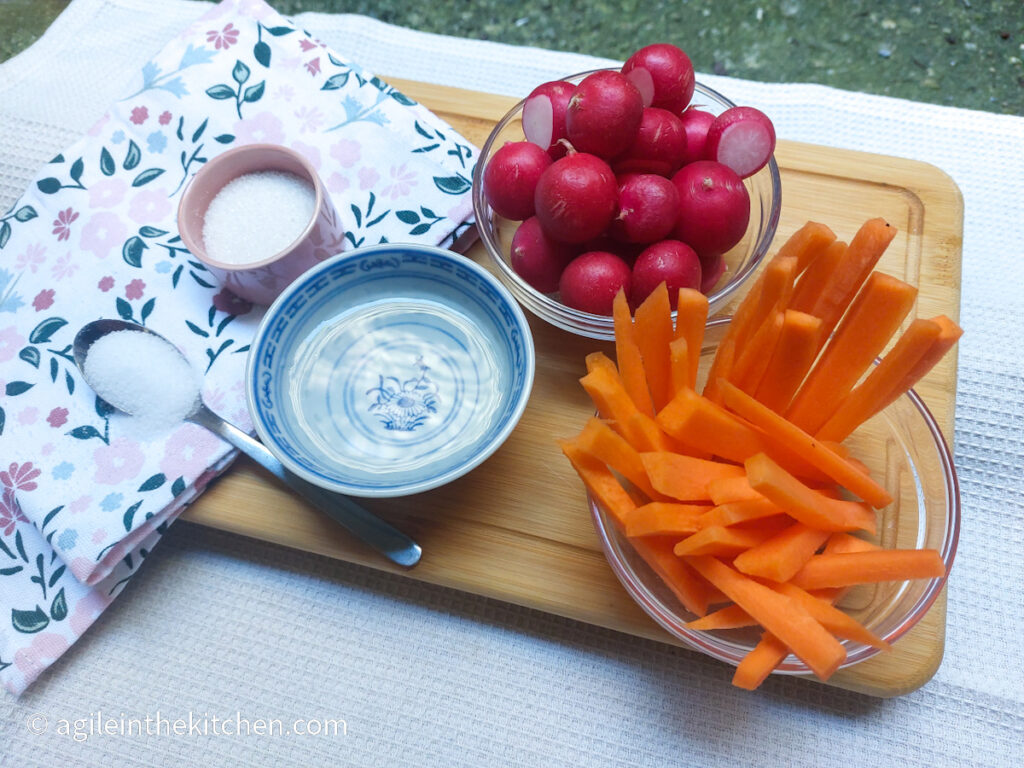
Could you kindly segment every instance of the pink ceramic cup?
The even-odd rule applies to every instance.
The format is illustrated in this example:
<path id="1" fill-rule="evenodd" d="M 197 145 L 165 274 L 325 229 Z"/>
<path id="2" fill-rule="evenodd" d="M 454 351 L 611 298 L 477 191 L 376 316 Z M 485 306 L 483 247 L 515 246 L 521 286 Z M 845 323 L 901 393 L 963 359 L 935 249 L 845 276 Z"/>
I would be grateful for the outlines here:
<path id="1" fill-rule="evenodd" d="M 234 148 L 208 161 L 193 178 L 180 199 L 177 216 L 179 233 L 185 246 L 206 267 L 219 283 L 240 297 L 258 304 L 270 304 L 288 284 L 312 266 L 342 250 L 344 231 L 339 217 L 316 171 L 301 154 L 282 146 L 267 144 L 252 144 Z M 239 176 L 258 171 L 281 171 L 294 174 L 312 184 L 316 195 L 315 213 L 300 234 L 288 247 L 268 258 L 250 263 L 234 264 L 218 262 L 206 253 L 203 235 L 204 218 L 211 201 L 224 186 Z"/>

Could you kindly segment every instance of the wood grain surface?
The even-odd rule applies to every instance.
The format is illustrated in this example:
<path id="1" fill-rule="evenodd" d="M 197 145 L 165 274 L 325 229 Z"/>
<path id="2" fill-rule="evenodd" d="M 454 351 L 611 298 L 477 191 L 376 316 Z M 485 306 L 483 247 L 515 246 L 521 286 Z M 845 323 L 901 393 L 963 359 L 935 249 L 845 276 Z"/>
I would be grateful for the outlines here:
<path id="1" fill-rule="evenodd" d="M 589 517 L 584 490 L 553 441 L 576 433 L 593 408 L 578 385 L 586 352 L 611 346 L 573 336 L 530 316 L 537 352 L 537 375 L 530 403 L 519 425 L 504 446 L 477 470 L 445 487 L 410 498 L 365 502 L 367 506 L 415 537 L 425 551 L 421 563 L 409 572 L 400 570 L 346 535 L 340 528 L 242 459 L 182 516 L 186 520 L 521 605 L 667 643 L 679 643 L 654 623 L 623 590 L 605 560 Z M 775 151 L 784 187 L 778 243 L 809 219 L 823 221 L 847 241 L 865 219 L 882 215 L 900 231 L 878 267 L 920 287 L 916 315 L 927 317 L 942 313 L 958 320 L 963 205 L 959 190 L 948 176 L 933 166 L 910 160 L 782 141 Z M 835 674 L 828 684 L 879 697 L 898 696 L 918 688 L 931 678 L 941 662 L 944 647 L 946 604 L 944 591 L 926 616 L 892 651 Z M 391 83 L 441 116 L 477 146 L 482 145 L 494 124 L 516 101 L 510 98 L 390 78 Z M 955 355 L 950 355 L 917 388 L 948 438 L 952 440 L 956 377 Z M 484 250 L 478 244 L 468 255 L 486 265 Z"/>

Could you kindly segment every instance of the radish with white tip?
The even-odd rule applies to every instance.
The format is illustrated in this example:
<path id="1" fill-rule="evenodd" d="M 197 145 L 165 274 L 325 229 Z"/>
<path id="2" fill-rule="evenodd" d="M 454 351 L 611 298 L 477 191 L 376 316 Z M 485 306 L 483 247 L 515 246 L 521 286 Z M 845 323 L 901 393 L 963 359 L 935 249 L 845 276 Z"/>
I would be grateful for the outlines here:
<path id="1" fill-rule="evenodd" d="M 728 166 L 742 178 L 751 176 L 767 164 L 775 148 L 776 138 L 772 121 L 762 112 L 750 106 L 737 106 L 729 109 L 717 116 L 708 131 L 705 149 L 705 157 Z"/>
<path id="2" fill-rule="evenodd" d="M 566 81 L 550 81 L 537 86 L 525 100 L 522 112 L 522 120 L 523 130 L 527 140 L 541 147 L 556 161 L 566 154 L 566 146 L 561 140 L 566 139 L 566 112 L 569 101 L 575 90 L 575 85 Z"/>

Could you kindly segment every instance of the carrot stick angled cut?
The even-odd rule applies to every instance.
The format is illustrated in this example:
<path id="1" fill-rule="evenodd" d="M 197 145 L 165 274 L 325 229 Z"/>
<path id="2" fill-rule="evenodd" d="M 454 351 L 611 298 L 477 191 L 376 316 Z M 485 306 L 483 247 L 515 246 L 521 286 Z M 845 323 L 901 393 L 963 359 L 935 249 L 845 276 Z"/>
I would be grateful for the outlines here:
<path id="1" fill-rule="evenodd" d="M 754 394 L 756 399 L 772 410 L 781 413 L 785 411 L 817 357 L 821 332 L 821 319 L 805 313 L 787 309 L 784 314 L 782 327 L 776 344 Z"/>
<path id="2" fill-rule="evenodd" d="M 636 336 L 633 320 L 624 291 L 620 289 L 613 302 L 613 318 L 617 367 L 624 387 L 637 409 L 641 412 L 651 416 L 655 413 L 646 378 L 646 374 Z"/>
<path id="3" fill-rule="evenodd" d="M 829 279 L 818 294 L 809 312 L 823 320 L 825 338 L 830 333 L 897 233 L 896 229 L 880 217 L 867 221 L 859 228 Z"/>
<path id="4" fill-rule="evenodd" d="M 801 429 L 754 399 L 728 382 L 719 383 L 728 408 L 760 429 L 784 447 L 824 473 L 833 480 L 876 508 L 881 508 L 892 502 L 891 494 L 868 475 L 858 469 Z"/>
<path id="5" fill-rule="evenodd" d="M 842 645 L 798 603 L 743 575 L 711 556 L 686 557 L 687 562 L 709 582 L 746 611 L 769 632 L 776 636 L 822 680 L 827 680 L 847 657 Z"/>
<path id="6" fill-rule="evenodd" d="M 917 295 L 917 289 L 906 282 L 876 271 L 868 279 L 831 340 L 786 411 L 787 419 L 805 431 L 815 433 L 827 420 L 884 348 L 910 310 Z"/>
<path id="7" fill-rule="evenodd" d="M 697 520 L 708 509 L 706 506 L 681 504 L 668 502 L 652 502 L 637 508 L 629 514 L 625 528 L 626 536 L 630 538 L 655 535 L 662 536 L 684 536 L 698 531 Z"/>
<path id="8" fill-rule="evenodd" d="M 627 441 L 600 419 L 590 418 L 575 440 L 576 446 L 607 465 L 624 477 L 652 500 L 660 499 L 659 495 L 651 485 L 640 453 Z"/>
<path id="9" fill-rule="evenodd" d="M 692 389 L 696 387 L 697 375 L 709 308 L 709 303 L 706 295 L 695 289 L 680 289 L 677 298 L 676 321 L 674 335 L 676 339 L 685 339 L 687 346 L 690 364 L 689 387 Z"/>
<path id="10" fill-rule="evenodd" d="M 647 452 L 640 454 L 643 466 L 653 488 L 660 493 L 681 501 L 709 501 L 708 485 L 712 480 L 730 477 L 743 477 L 746 471 L 742 466 L 706 460 L 666 451 L 667 452 Z"/>
<path id="11" fill-rule="evenodd" d="M 659 410 L 672 399 L 674 392 L 672 385 L 669 346 L 673 338 L 674 332 L 669 295 L 666 283 L 662 282 L 637 308 L 634 315 L 634 336 L 640 351 L 649 390 L 655 411 Z"/>
<path id="12" fill-rule="evenodd" d="M 798 275 L 802 273 L 825 252 L 828 247 L 836 238 L 835 233 L 827 226 L 818 222 L 809 221 L 790 236 L 775 255 L 773 259 L 792 257 L 796 259 L 796 271 Z"/>
<path id="13" fill-rule="evenodd" d="M 833 587 L 842 587 L 874 582 L 940 578 L 946 574 L 945 565 L 937 551 L 932 549 L 879 549 L 868 551 L 817 555 L 809 560 L 791 580 L 793 584 L 804 589 L 815 589 Z"/>
<path id="14" fill-rule="evenodd" d="M 787 581 L 802 568 L 829 537 L 829 532 L 811 528 L 798 522 L 778 534 L 748 549 L 737 556 L 732 564 L 736 569 L 748 575 L 783 582 Z"/>
<path id="15" fill-rule="evenodd" d="M 818 439 L 826 441 L 843 441 L 865 421 L 881 409 L 921 359 L 933 346 L 941 331 L 939 324 L 929 320 L 915 319 L 893 347 L 863 381 L 846 396 L 831 416 L 815 434 Z"/>
<path id="16" fill-rule="evenodd" d="M 872 510 L 855 502 L 833 499 L 808 487 L 764 454 L 759 454 L 748 459 L 745 465 L 748 479 L 752 487 L 788 513 L 792 517 L 810 527 L 824 531 L 843 531 L 864 530 L 874 534 L 876 528 L 875 515 Z"/>

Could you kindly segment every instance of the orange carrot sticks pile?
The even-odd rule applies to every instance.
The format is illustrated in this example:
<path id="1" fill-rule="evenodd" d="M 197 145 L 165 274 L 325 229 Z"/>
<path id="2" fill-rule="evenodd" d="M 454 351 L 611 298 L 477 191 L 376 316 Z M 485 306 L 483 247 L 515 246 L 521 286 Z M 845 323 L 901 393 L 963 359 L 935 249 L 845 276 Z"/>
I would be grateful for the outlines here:
<path id="1" fill-rule="evenodd" d="M 764 636 L 736 668 L 733 683 L 755 689 L 791 652 L 824 680 L 847 658 L 840 638 L 885 650 L 889 645 L 834 604 L 847 588 L 861 583 L 943 578 L 946 566 L 935 550 L 885 550 L 861 537 L 875 535 L 877 512 L 893 499 L 843 441 L 927 374 L 960 337 L 962 330 L 946 316 L 906 322 L 916 298 L 916 289 L 901 280 L 872 270 L 897 231 L 882 219 L 866 221 L 847 246 L 826 226 L 810 221 L 783 244 L 737 308 L 725 338 L 718 346 L 703 390 L 696 384 L 709 303 L 698 291 L 680 290 L 674 323 L 664 283 L 631 314 L 624 294 L 615 301 L 616 362 L 598 352 L 587 356 L 583 384 L 598 412 L 575 438 L 559 442 L 590 493 L 650 567 L 695 618 L 687 626 L 708 632 L 760 625 Z"/>

